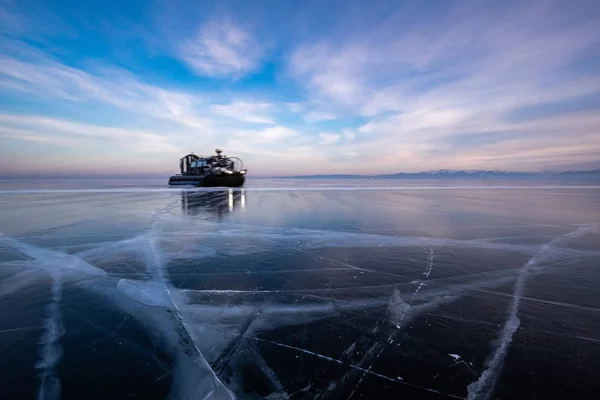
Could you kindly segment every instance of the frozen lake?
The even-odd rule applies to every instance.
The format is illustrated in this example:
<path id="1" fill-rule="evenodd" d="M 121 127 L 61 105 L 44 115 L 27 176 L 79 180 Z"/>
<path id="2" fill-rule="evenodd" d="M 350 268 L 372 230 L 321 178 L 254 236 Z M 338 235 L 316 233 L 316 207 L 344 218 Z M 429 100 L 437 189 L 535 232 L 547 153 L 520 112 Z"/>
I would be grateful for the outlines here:
<path id="1" fill-rule="evenodd" d="M 6 399 L 342 399 L 450 398 L 468 399 L 596 398 L 599 389 L 600 361 L 600 184 L 549 182 L 470 182 L 251 180 L 243 190 L 195 190 L 165 189 L 163 180 L 0 182 L 0 391 Z"/>

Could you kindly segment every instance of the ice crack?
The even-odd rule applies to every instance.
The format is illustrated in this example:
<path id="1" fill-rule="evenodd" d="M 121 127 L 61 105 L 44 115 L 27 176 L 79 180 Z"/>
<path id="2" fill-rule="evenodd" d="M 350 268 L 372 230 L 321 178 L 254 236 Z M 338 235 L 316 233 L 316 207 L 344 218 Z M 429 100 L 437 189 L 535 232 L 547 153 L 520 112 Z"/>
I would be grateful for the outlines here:
<path id="1" fill-rule="evenodd" d="M 523 294 L 525 281 L 529 273 L 536 269 L 536 266 L 541 255 L 548 251 L 553 245 L 567 238 L 584 233 L 586 228 L 580 228 L 556 239 L 541 247 L 539 251 L 529 260 L 521 270 L 517 279 L 514 290 L 507 318 L 498 339 L 498 344 L 493 353 L 491 358 L 487 363 L 487 367 L 480 376 L 478 380 L 472 383 L 467 386 L 468 394 L 468 399 L 490 399 L 493 393 L 509 347 L 512 341 L 514 334 L 520 325 L 520 321 L 518 317 L 518 311 Z"/>
<path id="2" fill-rule="evenodd" d="M 63 352 L 59 342 L 64 333 L 64 329 L 62 323 L 62 315 L 60 309 L 60 302 L 62 298 L 62 286 L 59 276 L 54 281 L 51 290 L 51 300 L 46 309 L 46 314 L 47 318 L 44 322 L 45 330 L 40 342 L 41 346 L 40 353 L 41 358 L 35 367 L 41 370 L 41 383 L 38 395 L 38 400 L 54 400 L 61 398 L 61 387 L 59 378 L 56 372 L 56 368 L 62 356 Z"/>

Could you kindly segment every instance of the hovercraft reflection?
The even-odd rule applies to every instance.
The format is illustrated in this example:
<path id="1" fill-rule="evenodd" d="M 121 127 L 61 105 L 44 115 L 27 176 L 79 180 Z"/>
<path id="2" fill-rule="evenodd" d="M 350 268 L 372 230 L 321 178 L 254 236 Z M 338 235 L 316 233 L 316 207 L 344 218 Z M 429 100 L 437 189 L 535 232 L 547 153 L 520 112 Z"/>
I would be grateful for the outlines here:
<path id="1" fill-rule="evenodd" d="M 219 187 L 241 187 L 244 183 L 247 170 L 243 168 L 243 164 L 242 160 L 236 157 L 228 157 L 222 154 L 222 150 L 216 149 L 216 155 L 208 156 L 198 156 L 192 153 L 187 155 L 180 159 L 180 174 L 171 176 L 169 180 L 169 186 Z"/>
<path id="2" fill-rule="evenodd" d="M 230 190 L 221 191 L 199 192 L 181 191 L 181 205 L 183 214 L 190 216 L 195 216 L 207 213 L 215 214 L 221 217 L 226 214 L 240 208 L 245 210 L 246 202 L 246 194 L 244 188 L 239 191 Z"/>

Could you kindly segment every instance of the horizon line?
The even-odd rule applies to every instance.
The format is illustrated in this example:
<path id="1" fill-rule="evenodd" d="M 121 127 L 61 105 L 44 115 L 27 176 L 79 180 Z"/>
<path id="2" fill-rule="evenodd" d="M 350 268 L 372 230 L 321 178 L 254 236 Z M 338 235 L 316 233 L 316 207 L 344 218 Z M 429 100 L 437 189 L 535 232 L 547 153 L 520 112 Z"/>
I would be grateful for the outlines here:
<path id="1" fill-rule="evenodd" d="M 275 179 L 336 178 L 389 178 L 421 175 L 440 176 L 440 174 L 449 173 L 449 175 L 457 173 L 479 173 L 479 176 L 488 174 L 491 177 L 496 174 L 517 175 L 515 174 L 532 175 L 557 175 L 569 173 L 572 174 L 600 174 L 600 168 L 595 169 L 577 170 L 495 170 L 473 169 L 443 169 L 414 172 L 404 172 L 369 174 L 343 173 L 333 174 L 310 174 L 288 175 L 248 175 L 248 178 L 257 179 Z M 128 173 L 105 174 L 101 173 L 81 174 L 58 173 L 53 174 L 17 173 L 15 174 L 6 174 L 0 175 L 0 180 L 27 179 L 41 179 L 45 180 L 58 179 L 160 179 L 167 178 L 176 174 L 167 173 L 163 174 L 155 173 L 127 174 Z"/>

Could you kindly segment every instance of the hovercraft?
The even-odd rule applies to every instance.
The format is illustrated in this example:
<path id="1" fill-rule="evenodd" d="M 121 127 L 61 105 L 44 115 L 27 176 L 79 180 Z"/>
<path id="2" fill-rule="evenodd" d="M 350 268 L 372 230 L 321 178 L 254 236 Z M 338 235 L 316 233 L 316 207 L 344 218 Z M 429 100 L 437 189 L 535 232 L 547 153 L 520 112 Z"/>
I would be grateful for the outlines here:
<path id="1" fill-rule="evenodd" d="M 198 156 L 192 153 L 187 155 L 180 159 L 180 174 L 173 175 L 169 179 L 169 186 L 217 187 L 240 187 L 244 185 L 247 170 L 243 168 L 243 164 L 242 160 L 236 157 L 228 157 L 222 154 L 222 150 L 216 149 L 216 154 L 211 156 Z"/>

